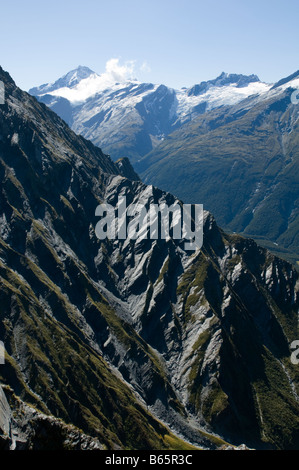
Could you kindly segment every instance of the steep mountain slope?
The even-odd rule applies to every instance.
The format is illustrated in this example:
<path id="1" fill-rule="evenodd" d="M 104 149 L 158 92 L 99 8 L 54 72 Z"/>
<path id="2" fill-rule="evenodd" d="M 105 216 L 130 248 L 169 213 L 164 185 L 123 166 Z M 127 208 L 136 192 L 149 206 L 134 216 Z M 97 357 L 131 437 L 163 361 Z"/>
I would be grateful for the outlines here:
<path id="1" fill-rule="evenodd" d="M 248 76 L 223 73 L 214 80 L 203 82 L 188 89 L 175 90 L 162 85 L 157 85 L 141 83 L 136 80 L 129 80 L 119 83 L 109 82 L 105 74 L 98 75 L 85 67 L 79 67 L 53 83 L 32 88 L 29 92 L 47 105 L 65 120 L 75 132 L 81 134 L 103 149 L 115 160 L 121 157 L 129 157 L 133 165 L 143 156 L 149 152 L 171 132 L 178 128 L 184 123 L 210 109 L 228 104 L 234 104 L 252 94 L 262 94 L 269 89 L 269 85 L 260 82 L 255 75 Z"/>
<path id="2" fill-rule="evenodd" d="M 117 165 L 89 142 L 75 135 L 57 115 L 17 88 L 9 76 L 0 69 L 0 78 L 6 86 L 6 104 L 0 108 L 1 237 L 0 242 L 0 337 L 6 347 L 6 362 L 0 369 L 0 376 L 6 395 L 15 411 L 15 432 L 20 434 L 20 417 L 24 408 L 30 439 L 19 445 L 54 447 L 78 431 L 58 425 L 57 418 L 84 431 L 85 445 L 141 449 L 191 448 L 189 443 L 205 449 L 219 448 L 227 442 L 237 445 L 243 443 L 255 448 L 299 448 L 298 367 L 291 362 L 291 343 L 298 338 L 299 277 L 292 266 L 259 247 L 251 240 L 227 234 L 220 230 L 211 214 L 204 213 L 204 243 L 201 250 L 186 252 L 183 239 L 99 240 L 94 232 L 98 220 L 94 210 L 103 201 L 115 207 L 120 196 L 126 196 L 128 205 L 174 203 L 175 197 L 156 188 L 122 176 Z M 37 434 L 40 427 L 49 440 L 41 443 Z M 28 402 L 39 409 L 38 416 L 34 416 Z"/>
<path id="3" fill-rule="evenodd" d="M 125 332 L 122 323 L 99 289 L 94 261 L 98 249 L 95 237 L 91 235 L 90 226 L 97 205 L 103 197 L 103 172 L 119 174 L 118 167 L 97 148 L 75 134 L 53 113 L 17 88 L 8 75 L 1 70 L 1 79 L 5 84 L 7 101 L 1 109 L 1 238 L 0 259 L 1 280 L 0 335 L 6 347 L 6 361 L 0 371 L 2 382 L 12 387 L 16 395 L 48 414 L 73 424 L 99 439 L 101 444 L 109 448 L 169 448 L 181 443 L 158 422 L 152 418 L 120 377 L 104 359 L 95 334 L 89 322 L 99 329 L 105 340 L 111 335 L 122 334 L 143 356 L 144 362 L 153 371 L 149 374 L 164 383 L 154 365 L 150 350 L 134 332 Z M 37 437 L 31 438 L 35 431 L 29 417 L 29 441 L 24 443 L 19 436 L 20 426 L 16 423 L 17 446 L 41 445 Z M 45 443 L 52 448 L 55 441 Z M 24 435 L 24 422 L 20 428 Z M 58 439 L 56 430 L 53 438 Z"/>
<path id="4" fill-rule="evenodd" d="M 144 181 L 158 186 L 177 195 L 185 201 L 201 203 L 214 214 L 220 225 L 226 229 L 254 237 L 262 243 L 266 243 L 295 262 L 299 259 L 299 193 L 298 168 L 299 160 L 298 147 L 299 129 L 298 125 L 299 107 L 291 101 L 292 94 L 299 86 L 299 72 L 273 87 L 262 99 L 254 97 L 249 98 L 236 105 L 213 110 L 185 125 L 171 135 L 140 162 L 138 169 Z"/>

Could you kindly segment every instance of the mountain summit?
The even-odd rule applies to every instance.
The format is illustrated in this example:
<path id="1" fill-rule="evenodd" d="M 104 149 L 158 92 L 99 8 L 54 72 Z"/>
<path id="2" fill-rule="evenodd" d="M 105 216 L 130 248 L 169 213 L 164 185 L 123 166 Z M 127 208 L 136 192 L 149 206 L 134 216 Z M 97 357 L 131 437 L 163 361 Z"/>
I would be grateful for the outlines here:
<path id="1" fill-rule="evenodd" d="M 248 75 L 250 76 L 239 74 L 230 74 L 222 72 L 215 80 L 204 81 L 199 84 L 195 85 L 187 91 L 188 96 L 197 96 L 201 94 L 205 93 L 212 87 L 219 87 L 230 86 L 232 85 L 237 88 L 243 88 L 247 87 L 251 83 L 260 83 L 259 78 L 255 75 Z"/>
<path id="2" fill-rule="evenodd" d="M 77 68 L 69 72 L 51 84 L 52 83 L 45 84 L 38 87 L 35 87 L 29 90 L 29 94 L 38 95 L 48 93 L 67 87 L 68 88 L 72 88 L 79 84 L 83 80 L 95 74 L 92 70 L 87 67 L 83 66 L 78 66 Z"/>

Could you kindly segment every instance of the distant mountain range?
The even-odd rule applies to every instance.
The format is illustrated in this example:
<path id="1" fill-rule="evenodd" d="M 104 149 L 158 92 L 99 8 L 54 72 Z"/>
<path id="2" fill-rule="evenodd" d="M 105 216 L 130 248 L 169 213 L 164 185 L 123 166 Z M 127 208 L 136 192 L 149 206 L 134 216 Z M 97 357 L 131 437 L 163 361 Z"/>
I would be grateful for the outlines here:
<path id="1" fill-rule="evenodd" d="M 30 92 L 64 118 L 74 131 L 90 139 L 106 151 L 115 160 L 124 156 L 128 157 L 143 181 L 169 191 L 185 201 L 204 204 L 205 208 L 214 214 L 219 224 L 228 231 L 237 232 L 252 237 L 281 256 L 296 264 L 299 259 L 299 199 L 298 176 L 298 117 L 299 107 L 291 101 L 292 92 L 299 88 L 299 71 L 273 84 L 267 84 L 260 81 L 256 75 L 225 74 L 187 89 L 175 90 L 162 85 L 145 84 L 134 81 L 123 83 L 109 83 L 86 67 L 80 67 L 53 83 L 31 89 Z"/>
<path id="2" fill-rule="evenodd" d="M 0 277 L 0 339 L 5 345 L 5 364 L 0 366 L 0 447 L 14 449 L 129 449 L 166 450 L 225 449 L 243 444 L 255 449 L 299 449 L 299 367 L 291 361 L 292 342 L 298 339 L 299 275 L 292 266 L 250 240 L 221 230 L 210 212 L 204 212 L 202 249 L 189 252 L 181 239 L 99 240 L 96 235 L 96 207 L 104 201 L 116 209 L 119 197 L 125 195 L 129 206 L 166 203 L 170 205 L 177 201 L 176 196 L 138 180 L 127 158 L 116 162 L 89 141 L 75 134 L 59 116 L 33 97 L 19 89 L 9 75 L 0 68 L 0 79 L 5 85 L 5 104 L 0 106 Z M 67 78 L 82 83 L 78 74 Z"/>
<path id="3" fill-rule="evenodd" d="M 157 85 L 130 80 L 120 83 L 115 83 L 108 80 L 105 74 L 99 75 L 88 68 L 80 66 L 59 79 L 54 83 L 42 85 L 28 91 L 46 104 L 66 121 L 76 133 L 80 134 L 89 139 L 95 144 L 99 146 L 115 160 L 121 157 L 129 157 L 133 165 L 142 157 L 152 150 L 169 134 L 180 126 L 206 111 L 228 104 L 232 105 L 253 94 L 264 94 L 270 86 L 259 81 L 258 77 L 254 75 L 248 76 L 222 73 L 219 77 L 214 80 L 203 82 L 188 89 L 175 90 L 164 85 Z"/>
<path id="4" fill-rule="evenodd" d="M 299 106 L 292 98 L 295 90 L 299 90 L 299 71 L 291 76 L 279 82 L 262 95 L 252 96 L 236 104 L 217 108 L 203 114 L 171 134 L 157 147 L 141 160 L 137 168 L 144 181 L 158 186 L 172 192 L 186 201 L 203 202 L 206 209 L 211 210 L 220 225 L 227 230 L 238 232 L 255 239 L 296 264 L 299 260 Z"/>

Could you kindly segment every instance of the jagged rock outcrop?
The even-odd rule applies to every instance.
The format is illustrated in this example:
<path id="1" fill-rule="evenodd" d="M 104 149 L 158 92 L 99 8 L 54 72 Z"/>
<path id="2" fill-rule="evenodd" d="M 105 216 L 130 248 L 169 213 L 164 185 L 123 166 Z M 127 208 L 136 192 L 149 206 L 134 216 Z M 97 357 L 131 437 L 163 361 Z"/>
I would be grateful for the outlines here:
<path id="1" fill-rule="evenodd" d="M 126 157 L 124 157 L 119 159 L 115 162 L 120 174 L 126 178 L 135 181 L 140 181 L 140 178 L 135 171 L 132 166 L 129 159 Z"/>

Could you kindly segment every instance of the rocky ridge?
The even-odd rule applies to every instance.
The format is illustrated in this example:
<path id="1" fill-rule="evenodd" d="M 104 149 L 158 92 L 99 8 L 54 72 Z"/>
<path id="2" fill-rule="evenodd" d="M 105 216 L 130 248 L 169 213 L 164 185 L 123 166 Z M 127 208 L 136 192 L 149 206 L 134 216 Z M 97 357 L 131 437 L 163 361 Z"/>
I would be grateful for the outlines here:
<path id="1" fill-rule="evenodd" d="M 88 141 L 75 135 L 57 115 L 17 88 L 11 78 L 1 70 L 0 79 L 5 82 L 7 101 L 0 111 L 1 138 L 0 142 L 1 212 L 0 271 L 2 286 L 0 296 L 0 336 L 6 347 L 6 364 L 0 368 L 0 379 L 22 401 L 54 419 L 76 427 L 106 448 L 154 449 L 197 448 L 220 448 L 228 443 L 234 446 L 245 445 L 251 448 L 297 448 L 299 439 L 298 370 L 290 361 L 290 344 L 297 336 L 298 306 L 298 274 L 290 264 L 274 256 L 251 240 L 224 233 L 209 212 L 204 212 L 204 242 L 202 248 L 194 252 L 185 250 L 183 240 L 166 239 L 122 240 L 98 240 L 95 231 L 97 220 L 95 209 L 102 201 L 116 207 L 119 196 L 125 196 L 129 206 L 139 203 L 147 207 L 152 203 L 172 205 L 178 199 L 157 188 L 123 176 L 116 164 Z"/>

